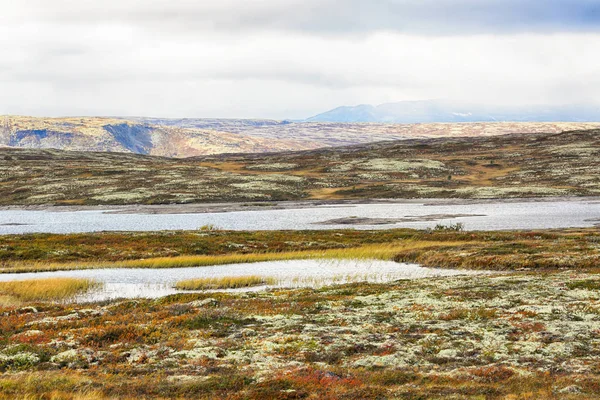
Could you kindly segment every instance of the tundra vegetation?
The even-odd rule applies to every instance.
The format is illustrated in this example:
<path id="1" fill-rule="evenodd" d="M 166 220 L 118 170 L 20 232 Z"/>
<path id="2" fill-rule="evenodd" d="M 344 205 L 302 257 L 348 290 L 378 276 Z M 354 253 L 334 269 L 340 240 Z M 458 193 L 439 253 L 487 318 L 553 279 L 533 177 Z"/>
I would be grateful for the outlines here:
<path id="1" fill-rule="evenodd" d="M 213 292 L 180 294 L 153 300 L 135 299 L 82 304 L 37 300 L 0 303 L 0 399 L 35 398 L 62 399 L 93 398 L 295 399 L 436 398 L 526 398 L 530 399 L 599 398 L 600 388 L 600 282 L 597 275 L 600 258 L 600 231 L 591 229 L 514 232 L 468 232 L 458 229 L 363 231 L 249 232 L 210 231 L 137 233 L 104 233 L 61 235 L 45 234 L 0 236 L 0 251 L 4 273 L 29 266 L 43 269 L 43 264 L 78 266 L 111 263 L 118 268 L 124 262 L 200 257 L 277 256 L 291 252 L 372 257 L 417 262 L 433 266 L 504 271 L 500 274 L 406 280 L 380 284 L 354 283 L 314 289 L 279 289 L 242 293 Z"/>
<path id="2" fill-rule="evenodd" d="M 78 205 L 151 204 L 268 201 L 312 199 L 425 198 L 502 198 L 558 196 L 592 196 L 600 194 L 600 129 L 559 133 L 538 133 L 469 138 L 460 137 L 393 141 L 318 150 L 264 154 L 217 155 L 179 159 L 127 154 L 4 148 L 0 150 L 0 205 Z"/>
<path id="3" fill-rule="evenodd" d="M 434 398 L 511 399 L 600 398 L 600 232 L 597 228 L 507 232 L 467 232 L 458 224 L 420 231 L 407 229 L 372 231 L 357 230 L 233 232 L 207 226 L 196 231 L 71 234 L 0 235 L 0 273 L 93 268 L 157 268 L 313 258 L 394 260 L 433 267 L 497 271 L 501 274 L 407 280 L 384 283 L 348 283 L 319 288 L 277 289 L 243 293 L 211 292 L 179 294 L 152 300 L 120 300 L 80 304 L 63 302 L 65 298 L 93 287 L 94 283 L 71 280 L 0 284 L 0 399 L 67 399 L 92 398 L 297 399 Z M 209 156 L 185 159 L 172 159 L 128 154 L 67 152 L 54 150 L 0 149 L 0 203 L 7 205 L 143 204 L 230 201 L 256 202 L 261 200 L 420 197 L 519 197 L 565 195 L 597 195 L 600 191 L 600 130 L 545 134 L 412 140 L 292 153 Z M 251 283 L 236 277 L 224 282 L 195 282 L 196 287 L 228 287 Z"/>

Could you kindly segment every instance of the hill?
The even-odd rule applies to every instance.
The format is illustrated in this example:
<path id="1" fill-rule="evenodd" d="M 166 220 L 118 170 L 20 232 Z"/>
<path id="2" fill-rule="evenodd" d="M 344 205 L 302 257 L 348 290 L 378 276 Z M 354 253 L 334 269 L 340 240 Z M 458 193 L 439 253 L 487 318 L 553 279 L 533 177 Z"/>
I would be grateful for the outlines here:
<path id="1" fill-rule="evenodd" d="M 464 123 L 400 124 L 299 122 L 264 120 L 208 119 L 118 118 L 83 117 L 59 118 L 46 118 L 6 116 L 0 118 L 0 147 L 55 149 L 83 151 L 119 152 L 180 158 L 194 156 L 227 153 L 261 153 L 303 150 L 368 143 L 386 140 L 456 136 L 471 137 L 499 135 L 511 133 L 531 133 L 600 128 L 600 123 Z"/>
<path id="2" fill-rule="evenodd" d="M 61 118 L 45 118 L 6 116 L 0 119 L 0 146 L 26 148 L 50 148 L 67 150 L 121 152 L 172 157 L 186 157 L 198 155 L 233 152 L 268 152 L 290 150 L 313 149 L 322 146 L 314 142 L 282 138 L 278 139 L 244 135 L 205 128 L 198 128 L 175 125 L 158 125 L 141 121 L 116 118 L 85 117 Z"/>
<path id="3" fill-rule="evenodd" d="M 469 138 L 413 139 L 317 150 L 268 154 L 241 154 L 205 156 L 181 159 L 114 153 L 100 153 L 29 149 L 0 149 L 0 205 L 36 205 L 43 204 L 64 205 L 185 203 L 314 199 L 423 198 L 492 198 L 600 195 L 600 129 L 560 133 L 522 134 Z"/>

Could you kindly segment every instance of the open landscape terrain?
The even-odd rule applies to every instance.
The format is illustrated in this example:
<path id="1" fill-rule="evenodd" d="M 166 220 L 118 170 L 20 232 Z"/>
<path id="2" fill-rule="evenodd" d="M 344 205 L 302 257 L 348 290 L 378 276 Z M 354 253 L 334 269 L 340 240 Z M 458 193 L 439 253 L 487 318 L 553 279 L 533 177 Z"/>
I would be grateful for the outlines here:
<path id="1" fill-rule="evenodd" d="M 600 2 L 596 0 L 259 0 L 0 1 L 0 400 L 463 400 L 600 400 L 600 55 Z"/>
<path id="2" fill-rule="evenodd" d="M 518 134 L 468 138 L 461 137 L 392 141 L 326 149 L 266 154 L 227 154 L 180 159 L 117 153 L 5 148 L 0 150 L 0 205 L 44 205 L 152 204 L 299 200 L 397 198 L 506 198 L 560 196 L 593 196 L 600 193 L 600 140 L 599 129 L 558 133 Z"/>
<path id="3" fill-rule="evenodd" d="M 3 272 L 71 268 L 169 268 L 230 262 L 243 262 L 291 257 L 375 258 L 414 262 L 444 268 L 496 270 L 485 275 L 408 280 L 374 284 L 367 282 L 328 286 L 320 289 L 276 289 L 260 292 L 222 293 L 184 293 L 152 300 L 138 299 L 81 304 L 50 301 L 51 297 L 67 300 L 74 291 L 94 290 L 90 283 L 73 280 L 51 281 L 43 288 L 30 284 L 26 297 L 19 289 L 19 282 L 0 285 L 0 398 L 32 397 L 65 399 L 78 398 L 286 398 L 353 399 L 376 398 L 597 398 L 600 382 L 598 376 L 600 344 L 600 280 L 596 277 L 600 258 L 600 234 L 597 229 L 519 232 L 462 232 L 448 227 L 432 230 L 257 232 L 206 231 L 166 233 L 107 233 L 68 235 L 25 235 L 0 237 Z"/>
<path id="4" fill-rule="evenodd" d="M 490 136 L 514 133 L 545 133 L 600 128 L 599 123 L 573 122 L 495 122 L 461 123 L 395 124 L 370 123 L 302 122 L 263 120 L 219 119 L 184 119 L 93 117 L 41 118 L 21 116 L 0 116 L 0 147 L 54 149 L 77 151 L 115 152 L 182 158 L 201 155 L 227 153 L 259 153 L 283 151 L 292 151 L 368 143 L 385 140 L 395 140 L 452 136 L 469 137 Z"/>
<path id="5" fill-rule="evenodd" d="M 225 230 L 208 223 L 193 230 L 0 235 L 0 398 L 83 399 L 109 398 L 284 399 L 343 399 L 432 398 L 513 399 L 600 398 L 600 231 L 592 227 L 600 218 L 594 214 L 597 197 L 587 197 L 576 203 L 572 197 L 600 194 L 600 130 L 575 131 L 393 140 L 341 147 L 256 154 L 241 153 L 174 158 L 137 154 L 26 148 L 0 148 L 0 199 L 4 213 L 17 212 L 17 220 L 4 224 L 18 226 L 20 209 L 58 211 L 55 224 L 67 223 L 60 213 L 99 212 L 97 206 L 116 207 L 105 216 L 117 220 L 139 212 L 172 219 L 180 213 L 288 212 L 297 214 L 326 204 L 323 215 L 342 205 L 356 215 L 319 220 L 319 230 L 291 230 Z M 563 207 L 549 216 L 583 212 L 587 228 L 509 231 L 466 230 L 462 222 L 441 225 L 438 221 L 482 216 L 457 210 L 479 203 L 518 202 L 527 197 L 538 199 L 513 209 L 516 213 L 536 206 Z M 408 210 L 414 201 L 400 198 L 437 198 L 421 202 L 429 209 L 453 203 L 456 212 L 374 217 L 359 205 L 383 198 L 384 209 Z M 400 221 L 419 222 L 428 228 L 370 230 L 372 225 L 388 226 Z"/>

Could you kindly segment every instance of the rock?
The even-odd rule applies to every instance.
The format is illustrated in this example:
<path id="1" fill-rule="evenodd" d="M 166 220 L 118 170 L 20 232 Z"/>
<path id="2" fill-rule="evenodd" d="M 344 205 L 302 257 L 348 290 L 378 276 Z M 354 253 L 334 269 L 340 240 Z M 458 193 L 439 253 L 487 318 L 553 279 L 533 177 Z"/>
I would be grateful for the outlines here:
<path id="1" fill-rule="evenodd" d="M 576 385 L 571 385 L 558 390 L 558 393 L 565 394 L 575 394 L 580 393 L 582 392 L 582 388 L 580 386 Z"/>
<path id="2" fill-rule="evenodd" d="M 77 313 L 82 316 L 99 316 L 103 315 L 106 311 L 101 309 L 80 309 L 82 310 L 78 310 Z"/>
<path id="3" fill-rule="evenodd" d="M 135 348 L 127 352 L 124 352 L 123 355 L 127 357 L 127 363 L 134 364 L 143 363 L 147 361 L 157 353 L 146 349 L 140 348 Z"/>
<path id="4" fill-rule="evenodd" d="M 457 357 L 458 356 L 458 352 L 454 349 L 445 349 L 438 352 L 437 355 L 438 358 L 453 359 Z"/>
<path id="5" fill-rule="evenodd" d="M 242 329 L 241 333 L 243 337 L 253 337 L 257 335 L 257 333 L 255 330 L 248 328 L 244 328 L 246 329 Z"/>
<path id="6" fill-rule="evenodd" d="M 15 311 L 19 314 L 36 313 L 40 312 L 35 307 L 31 306 L 28 306 L 26 307 L 19 308 L 18 310 Z"/>
<path id="7" fill-rule="evenodd" d="M 73 349 L 71 349 L 57 354 L 50 359 L 51 362 L 55 362 L 60 364 L 65 363 L 65 364 L 73 361 L 78 359 L 78 355 L 77 350 Z"/>
<path id="8" fill-rule="evenodd" d="M 219 301 L 213 298 L 205 298 L 207 299 L 198 300 L 187 303 L 189 306 L 197 308 L 206 307 L 213 307 L 218 305 Z"/>
<path id="9" fill-rule="evenodd" d="M 93 351 L 89 349 L 82 349 L 78 350 L 74 349 L 70 349 L 51 357 L 50 361 L 58 364 L 62 366 L 67 366 L 70 368 L 78 368 L 85 367 L 94 360 Z"/>

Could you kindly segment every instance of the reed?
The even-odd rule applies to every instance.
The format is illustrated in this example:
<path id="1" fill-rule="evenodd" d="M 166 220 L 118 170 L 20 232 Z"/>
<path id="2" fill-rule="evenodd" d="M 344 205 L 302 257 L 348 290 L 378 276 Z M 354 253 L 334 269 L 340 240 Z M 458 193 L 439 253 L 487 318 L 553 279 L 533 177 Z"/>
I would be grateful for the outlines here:
<path id="1" fill-rule="evenodd" d="M 239 276 L 235 277 L 207 278 L 202 278 L 186 280 L 181 281 L 176 283 L 175 288 L 181 290 L 201 290 L 224 289 L 231 289 L 242 288 L 265 285 L 272 285 L 277 283 L 276 279 L 270 277 L 252 276 Z"/>
<path id="2" fill-rule="evenodd" d="M 50 301 L 63 300 L 85 292 L 93 288 L 99 286 L 97 282 L 87 279 L 63 278 L 51 278 L 47 279 L 39 279 L 19 281 L 0 282 L 0 297 L 5 298 L 7 304 L 11 298 L 14 302 L 26 301 Z"/>
<path id="3" fill-rule="evenodd" d="M 260 253 L 236 253 L 220 255 L 200 255 L 169 257 L 163 257 L 133 260 L 110 262 L 44 263 L 40 262 L 30 263 L 16 263 L 7 268 L 0 269 L 0 273 L 15 273 L 108 268 L 173 268 L 211 266 L 217 265 L 292 260 L 319 259 L 363 259 L 392 260 L 399 253 L 413 250 L 428 249 L 460 245 L 465 242 L 406 240 L 397 242 L 382 244 L 375 244 L 349 248 L 318 250 Z"/>

